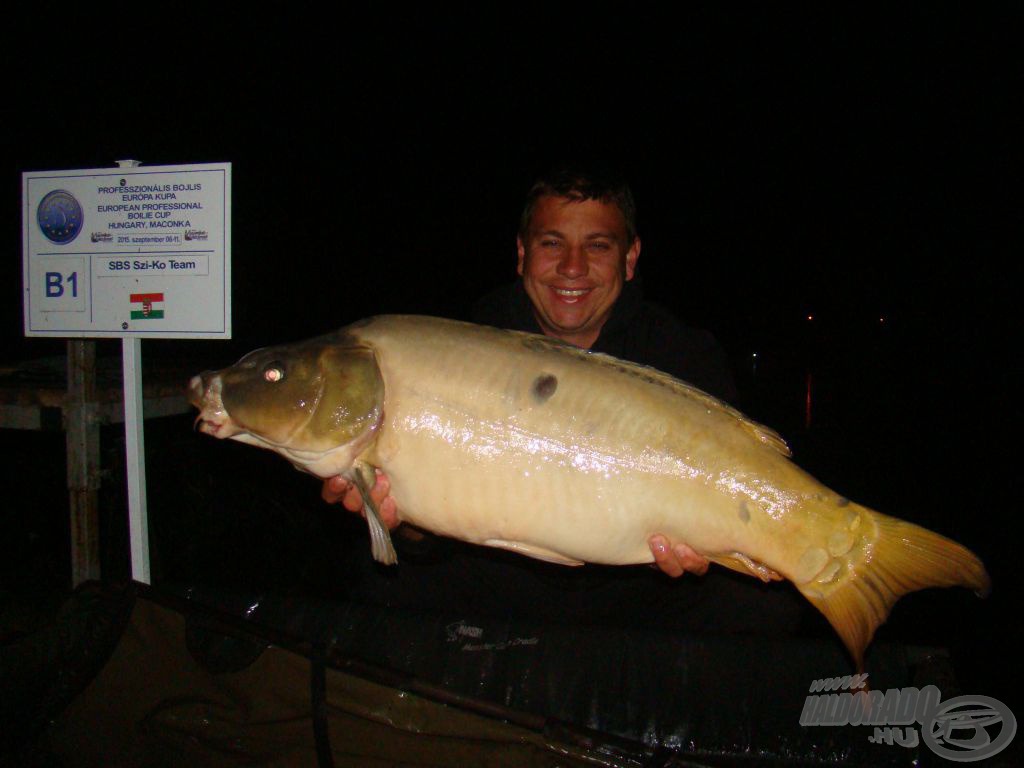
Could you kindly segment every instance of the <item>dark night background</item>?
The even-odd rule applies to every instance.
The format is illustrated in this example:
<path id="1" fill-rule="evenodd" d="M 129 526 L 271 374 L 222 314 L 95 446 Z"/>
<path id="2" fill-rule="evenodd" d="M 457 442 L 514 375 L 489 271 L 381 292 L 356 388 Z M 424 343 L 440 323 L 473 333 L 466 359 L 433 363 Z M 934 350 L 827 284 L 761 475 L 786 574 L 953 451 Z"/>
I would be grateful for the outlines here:
<path id="1" fill-rule="evenodd" d="M 314 335 L 370 314 L 399 311 L 464 317 L 479 294 L 514 277 L 514 239 L 521 201 L 535 174 L 554 160 L 599 158 L 619 164 L 633 181 L 643 245 L 639 273 L 648 294 L 690 324 L 712 330 L 730 353 L 747 413 L 779 429 L 794 447 L 795 459 L 835 489 L 869 506 L 932 527 L 972 547 L 989 566 L 996 590 L 984 604 L 965 593 L 932 592 L 901 602 L 885 632 L 927 644 L 950 644 L 971 692 L 1000 697 L 1024 716 L 1018 691 L 1020 516 L 1019 271 L 1021 191 L 1019 155 L 1022 72 L 1020 6 L 928 6 L 902 12 L 768 10 L 763 6 L 699 9 L 684 5 L 669 17 L 618 10 L 603 19 L 508 18 L 499 21 L 471 12 L 372 20 L 341 17 L 322 24 L 265 19 L 237 26 L 196 19 L 164 34 L 149 26 L 117 32 L 68 26 L 56 44 L 25 26 L 18 46 L 6 49 L 5 192 L 2 335 L 7 360 L 62 352 L 58 341 L 21 338 L 19 173 L 28 170 L 104 167 L 129 156 L 150 165 L 230 161 L 233 165 L 233 341 L 143 343 L 143 356 L 228 362 L 252 347 Z M 5 527 L 21 532 L 16 492 L 8 496 Z M 807 373 L 814 383 L 810 426 L 805 413 Z"/>

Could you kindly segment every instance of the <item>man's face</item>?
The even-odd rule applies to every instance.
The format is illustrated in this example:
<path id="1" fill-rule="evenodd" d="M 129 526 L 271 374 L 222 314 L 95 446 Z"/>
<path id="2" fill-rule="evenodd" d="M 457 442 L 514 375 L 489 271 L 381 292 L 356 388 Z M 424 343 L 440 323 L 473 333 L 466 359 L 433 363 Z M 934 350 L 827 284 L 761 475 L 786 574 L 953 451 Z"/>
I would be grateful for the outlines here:
<path id="1" fill-rule="evenodd" d="M 592 347 L 622 290 L 624 282 L 632 279 L 640 249 L 639 237 L 629 243 L 624 218 L 616 205 L 595 200 L 576 201 L 556 196 L 545 196 L 537 200 L 526 239 L 518 238 L 518 269 L 540 325 L 544 333 L 584 348 Z"/>

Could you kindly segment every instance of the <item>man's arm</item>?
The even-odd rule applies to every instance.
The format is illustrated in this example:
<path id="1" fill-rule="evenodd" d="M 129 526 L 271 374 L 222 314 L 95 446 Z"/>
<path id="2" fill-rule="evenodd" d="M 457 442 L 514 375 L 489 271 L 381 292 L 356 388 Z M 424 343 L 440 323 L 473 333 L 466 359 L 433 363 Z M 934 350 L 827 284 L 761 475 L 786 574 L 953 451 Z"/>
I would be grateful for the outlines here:
<path id="1" fill-rule="evenodd" d="M 655 535 L 648 541 L 657 567 L 671 577 L 678 577 L 687 571 L 701 576 L 708 570 L 709 564 L 708 560 L 683 543 L 672 545 L 663 535 Z M 351 512 L 362 512 L 363 500 L 358 488 L 343 477 L 335 476 L 324 481 L 321 496 L 328 503 L 340 503 Z M 396 502 L 389 494 L 389 482 L 385 474 L 378 470 L 375 485 L 371 492 L 371 497 L 378 507 L 382 521 L 389 529 L 396 529 L 400 523 Z"/>

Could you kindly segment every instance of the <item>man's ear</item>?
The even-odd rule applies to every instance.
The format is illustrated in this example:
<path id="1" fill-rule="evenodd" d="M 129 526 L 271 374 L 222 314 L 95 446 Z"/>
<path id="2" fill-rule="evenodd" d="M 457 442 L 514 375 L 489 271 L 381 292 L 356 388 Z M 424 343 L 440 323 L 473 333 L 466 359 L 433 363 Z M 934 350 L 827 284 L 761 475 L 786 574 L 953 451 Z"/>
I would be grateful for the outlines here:
<path id="1" fill-rule="evenodd" d="M 636 237 L 632 245 L 626 254 L 625 263 L 625 280 L 628 281 L 633 279 L 641 248 L 641 241 L 639 237 Z"/>
<path id="2" fill-rule="evenodd" d="M 517 266 L 517 272 L 519 276 L 523 276 L 524 272 L 525 254 L 525 248 L 521 236 L 517 236 L 516 242 L 518 259 Z"/>

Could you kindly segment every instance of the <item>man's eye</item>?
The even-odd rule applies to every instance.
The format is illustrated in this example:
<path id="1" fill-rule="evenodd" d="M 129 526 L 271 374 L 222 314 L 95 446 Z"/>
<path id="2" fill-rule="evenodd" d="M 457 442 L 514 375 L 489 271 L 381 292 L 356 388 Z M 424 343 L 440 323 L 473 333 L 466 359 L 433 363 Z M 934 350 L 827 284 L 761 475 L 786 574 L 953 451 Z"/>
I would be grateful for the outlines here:
<path id="1" fill-rule="evenodd" d="M 610 249 L 610 244 L 605 242 L 593 242 L 590 247 L 595 250 L 606 251 Z"/>
<path id="2" fill-rule="evenodd" d="M 559 242 L 555 240 L 542 240 L 540 244 L 542 247 L 549 248 L 557 247 L 559 244 Z"/>

